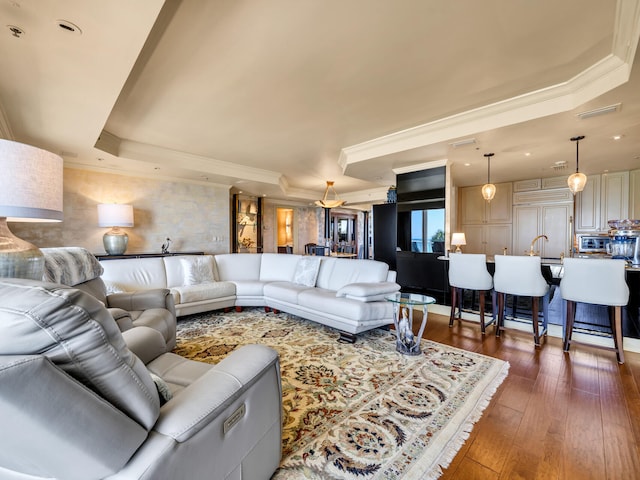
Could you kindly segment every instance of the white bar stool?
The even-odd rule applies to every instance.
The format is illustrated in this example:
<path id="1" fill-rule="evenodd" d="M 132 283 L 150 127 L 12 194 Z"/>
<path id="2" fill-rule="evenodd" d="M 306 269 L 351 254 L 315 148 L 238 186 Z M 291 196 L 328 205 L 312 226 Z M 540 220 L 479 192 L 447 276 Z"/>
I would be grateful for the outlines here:
<path id="1" fill-rule="evenodd" d="M 565 324 L 563 326 L 563 350 L 568 353 L 571 343 L 585 343 L 572 340 L 572 333 L 575 319 L 576 307 L 576 302 L 598 305 L 604 305 L 609 307 L 609 317 L 614 345 L 613 349 L 604 346 L 590 345 L 596 347 L 615 351 L 619 363 L 624 364 L 622 325 L 622 307 L 627 305 L 629 297 L 629 289 L 625 280 L 625 268 L 626 264 L 625 260 L 565 258 L 563 278 L 560 283 L 560 290 L 563 300 L 567 303 Z M 613 320 L 611 314 L 613 309 Z"/>
<path id="2" fill-rule="evenodd" d="M 494 310 L 494 318 L 489 322 L 485 324 L 485 293 L 492 290 L 493 286 L 493 279 L 487 269 L 485 254 L 471 254 L 453 253 L 449 255 L 449 269 L 448 276 L 451 289 L 451 309 L 449 326 L 452 327 L 456 318 L 455 311 L 456 305 L 458 308 L 458 314 L 457 319 L 461 321 L 468 321 L 462 318 L 462 298 L 463 290 L 473 290 L 479 292 L 480 324 L 482 334 L 485 335 L 486 327 L 495 322 L 495 307 Z"/>
<path id="3" fill-rule="evenodd" d="M 540 338 L 547 335 L 549 294 L 549 286 L 541 272 L 541 259 L 537 256 L 518 256 L 496 255 L 495 259 L 494 288 L 497 296 L 498 306 L 498 322 L 496 328 L 496 336 L 500 336 L 500 332 L 505 329 L 504 324 L 504 318 L 505 298 L 507 294 L 519 297 L 532 297 L 532 322 L 534 341 L 536 347 L 540 346 Z M 543 309 L 542 332 L 539 327 L 539 299 L 543 300 Z"/>

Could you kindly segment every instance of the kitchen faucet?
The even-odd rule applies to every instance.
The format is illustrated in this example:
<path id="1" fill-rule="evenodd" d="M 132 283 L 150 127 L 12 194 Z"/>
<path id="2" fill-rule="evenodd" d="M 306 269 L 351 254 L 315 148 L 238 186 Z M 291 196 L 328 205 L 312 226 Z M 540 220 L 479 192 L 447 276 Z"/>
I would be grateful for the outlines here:
<path id="1" fill-rule="evenodd" d="M 534 256 L 539 255 L 540 252 L 534 252 L 534 246 L 535 242 L 541 238 L 543 238 L 547 241 L 548 241 L 548 237 L 546 235 L 542 234 L 537 236 L 532 240 L 528 254 L 530 256 Z"/>

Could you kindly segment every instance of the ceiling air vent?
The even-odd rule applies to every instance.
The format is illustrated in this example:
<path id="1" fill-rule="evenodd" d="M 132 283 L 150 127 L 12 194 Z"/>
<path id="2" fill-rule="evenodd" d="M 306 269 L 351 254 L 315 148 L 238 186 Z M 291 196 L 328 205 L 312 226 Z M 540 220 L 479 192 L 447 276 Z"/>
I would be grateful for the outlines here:
<path id="1" fill-rule="evenodd" d="M 468 145 L 472 145 L 476 143 L 476 139 L 474 138 L 467 138 L 469 139 L 465 139 L 450 143 L 451 147 L 456 148 L 457 148 Z"/>
<path id="2" fill-rule="evenodd" d="M 555 171 L 561 171 L 566 169 L 567 167 L 567 162 L 565 161 L 556 161 L 552 167 L 551 168 Z"/>
<path id="3" fill-rule="evenodd" d="M 621 103 L 615 104 L 579 113 L 575 115 L 581 119 L 585 119 L 593 117 L 607 114 L 617 112 L 621 109 Z"/>

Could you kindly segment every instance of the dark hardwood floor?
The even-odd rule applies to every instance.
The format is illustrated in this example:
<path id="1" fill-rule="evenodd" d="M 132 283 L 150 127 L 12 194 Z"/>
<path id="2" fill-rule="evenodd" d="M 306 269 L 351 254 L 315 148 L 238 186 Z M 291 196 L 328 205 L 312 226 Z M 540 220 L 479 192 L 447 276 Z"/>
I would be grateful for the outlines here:
<path id="1" fill-rule="evenodd" d="M 447 317 L 430 313 L 424 337 L 441 343 L 503 359 L 510 363 L 509 375 L 500 387 L 467 441 L 440 479 L 497 479 L 503 480 L 526 479 L 562 480 L 611 479 L 640 479 L 640 354 L 625 352 L 625 365 L 618 365 L 614 352 L 582 346 L 572 346 L 569 354 L 563 353 L 560 339 L 549 337 L 538 350 L 533 346 L 533 336 L 509 330 L 496 340 L 493 326 L 487 328 L 486 337 L 481 336 L 479 326 L 458 322 L 450 329 Z"/>

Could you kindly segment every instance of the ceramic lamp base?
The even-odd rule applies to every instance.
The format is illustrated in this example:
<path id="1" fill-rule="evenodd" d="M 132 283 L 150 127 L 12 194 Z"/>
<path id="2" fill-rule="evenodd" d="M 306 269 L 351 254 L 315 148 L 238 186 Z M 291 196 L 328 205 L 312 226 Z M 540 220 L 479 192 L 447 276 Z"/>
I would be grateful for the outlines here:
<path id="1" fill-rule="evenodd" d="M 23 278 L 37 280 L 42 280 L 44 269 L 44 257 L 39 248 L 15 236 L 9 229 L 5 217 L 0 217 L 0 277 L 9 278 Z"/>
<path id="2" fill-rule="evenodd" d="M 103 239 L 103 243 L 105 251 L 108 255 L 121 255 L 125 253 L 128 245 L 128 236 L 125 232 L 118 230 L 114 229 L 104 234 Z"/>

